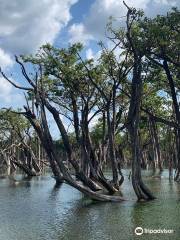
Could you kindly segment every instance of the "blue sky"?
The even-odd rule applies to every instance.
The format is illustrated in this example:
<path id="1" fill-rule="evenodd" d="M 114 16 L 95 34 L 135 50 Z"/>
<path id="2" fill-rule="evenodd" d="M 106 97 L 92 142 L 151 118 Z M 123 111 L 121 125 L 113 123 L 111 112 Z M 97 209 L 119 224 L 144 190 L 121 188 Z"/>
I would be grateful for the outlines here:
<path id="1" fill-rule="evenodd" d="M 13 55 L 35 53 L 41 45 L 48 42 L 55 45 L 55 46 L 64 47 L 71 43 L 79 41 L 85 45 L 85 54 L 88 58 L 95 57 L 99 54 L 97 44 L 100 40 L 108 41 L 105 38 L 105 27 L 108 20 L 109 16 L 120 17 L 126 13 L 126 10 L 121 0 L 38 0 L 0 0 L 0 65 L 4 72 L 15 81 L 23 85 L 23 80 L 20 76 L 17 66 L 15 65 Z M 180 1 L 178 0 L 126 0 L 126 3 L 130 6 L 143 9 L 148 16 L 153 16 L 157 14 L 164 14 L 172 7 L 179 7 Z M 8 107 L 13 106 L 14 108 L 21 107 L 24 102 L 24 98 L 23 94 L 16 90 L 6 81 L 0 76 L 0 107 Z"/>

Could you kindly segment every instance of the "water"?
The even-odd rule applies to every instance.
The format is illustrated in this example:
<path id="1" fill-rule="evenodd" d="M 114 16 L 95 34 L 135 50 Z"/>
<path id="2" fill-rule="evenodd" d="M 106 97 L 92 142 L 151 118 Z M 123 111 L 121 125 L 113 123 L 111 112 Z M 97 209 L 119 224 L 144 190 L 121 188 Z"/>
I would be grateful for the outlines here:
<path id="1" fill-rule="evenodd" d="M 127 178 L 122 188 L 124 196 L 128 200 L 122 203 L 101 203 L 93 202 L 84 196 L 76 190 L 65 184 L 64 183 L 60 189 L 54 188 L 54 180 L 49 176 L 34 177 L 31 181 L 25 179 L 15 183 L 7 178 L 0 180 L 0 240 L 100 240 L 116 240 L 147 239 L 180 240 L 180 183 L 169 182 L 166 170 L 162 179 L 146 177 L 145 181 L 158 198 L 157 200 L 145 203 L 137 203 L 130 183 Z M 134 230 L 138 225 L 143 228 L 160 229 L 173 229 L 175 232 L 171 234 L 145 234 L 138 236 L 134 235 Z M 17 174 L 16 179 L 21 178 Z"/>

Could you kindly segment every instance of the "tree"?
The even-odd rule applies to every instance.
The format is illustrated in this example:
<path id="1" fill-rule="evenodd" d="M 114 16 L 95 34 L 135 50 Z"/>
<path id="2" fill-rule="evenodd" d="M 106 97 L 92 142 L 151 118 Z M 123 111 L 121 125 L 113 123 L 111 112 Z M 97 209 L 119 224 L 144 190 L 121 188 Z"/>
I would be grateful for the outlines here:
<path id="1" fill-rule="evenodd" d="M 1 127 L 0 132 L 1 130 L 1 154 L 8 168 L 9 173 L 11 172 L 11 168 L 15 170 L 15 166 L 19 167 L 23 172 L 29 176 L 35 176 L 41 174 L 41 169 L 39 165 L 39 159 L 35 155 L 32 143 L 32 135 L 29 123 L 27 121 L 23 116 L 19 116 L 15 113 L 10 110 L 1 110 L 0 115 Z"/>

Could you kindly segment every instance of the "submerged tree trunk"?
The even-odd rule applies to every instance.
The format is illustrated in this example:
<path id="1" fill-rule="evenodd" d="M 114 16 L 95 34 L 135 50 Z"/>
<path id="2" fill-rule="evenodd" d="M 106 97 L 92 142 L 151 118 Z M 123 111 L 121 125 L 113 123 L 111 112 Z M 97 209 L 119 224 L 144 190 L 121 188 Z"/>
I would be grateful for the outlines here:
<path id="1" fill-rule="evenodd" d="M 77 189 L 91 198 L 95 200 L 102 201 L 120 201 L 124 200 L 122 197 L 118 196 L 110 196 L 100 193 L 96 193 L 97 188 L 93 189 L 96 185 L 92 185 L 93 182 L 83 174 L 80 178 L 83 183 L 85 183 L 85 186 L 84 186 L 72 178 L 72 177 L 64 165 L 64 163 L 60 160 L 58 158 L 54 150 L 53 143 L 50 133 L 48 128 L 44 110 L 42 106 L 42 116 L 43 114 L 42 120 L 43 124 L 43 128 L 40 126 L 38 122 L 34 117 L 30 110 L 26 109 L 26 111 L 25 115 L 29 120 L 36 131 L 47 153 L 49 159 L 51 163 L 51 167 L 55 175 L 56 178 L 57 176 L 58 181 L 62 181 L 64 180 L 70 185 Z M 90 189 L 92 188 L 93 190 Z"/>
<path id="2" fill-rule="evenodd" d="M 130 138 L 131 145 L 132 161 L 132 184 L 135 192 L 139 201 L 142 200 L 152 200 L 156 198 L 153 195 L 147 187 L 143 182 L 141 174 L 141 170 L 140 147 L 140 141 L 138 132 L 139 128 L 140 116 L 140 109 L 142 93 L 142 84 L 143 86 L 141 72 L 142 74 L 142 62 L 141 64 L 142 58 L 141 51 L 138 49 L 133 40 L 133 38 L 131 30 L 131 20 L 132 9 L 131 9 L 127 6 L 125 2 L 123 2 L 128 9 L 126 24 L 127 26 L 127 38 L 130 45 L 130 49 L 132 52 L 134 64 L 133 65 L 133 69 L 131 87 L 131 96 L 127 122 L 128 122 L 128 126 L 127 126 Z"/>
<path id="3" fill-rule="evenodd" d="M 141 66 L 140 59 L 135 59 L 133 74 L 132 84 L 131 95 L 131 99 L 128 116 L 128 129 L 130 137 L 132 153 L 132 184 L 135 192 L 139 201 L 142 200 L 150 200 L 155 199 L 155 198 L 148 188 L 147 188 L 143 182 L 141 174 L 141 163 L 140 144 L 138 130 L 139 126 L 140 114 L 140 105 L 142 90 L 141 70 Z"/>
<path id="4" fill-rule="evenodd" d="M 177 143 L 177 152 L 178 160 L 176 168 L 176 174 L 174 178 L 175 181 L 179 181 L 180 179 L 180 113 L 179 106 L 176 94 L 175 86 L 174 81 L 171 74 L 166 58 L 165 58 L 163 62 L 163 67 L 166 73 L 169 84 L 170 89 L 171 91 L 171 95 L 173 103 L 176 119 L 177 125 L 178 123 L 177 138 L 178 138 Z"/>
<path id="5" fill-rule="evenodd" d="M 114 130 L 114 126 L 112 126 L 112 121 L 111 123 L 110 116 L 109 107 L 108 105 L 107 116 L 107 121 L 108 131 L 109 147 L 109 155 L 111 163 L 113 176 L 113 183 L 115 187 L 115 188 L 119 189 L 118 172 L 118 166 L 116 158 L 115 147 Z"/>
<path id="6" fill-rule="evenodd" d="M 162 161 L 161 157 L 160 146 L 158 136 L 157 128 L 154 118 L 150 116 L 149 119 L 149 124 L 151 136 L 153 147 L 154 157 L 155 167 L 156 169 L 156 165 L 157 165 L 161 173 L 162 169 L 163 171 L 162 165 Z"/>
<path id="7" fill-rule="evenodd" d="M 140 145 L 140 141 L 138 131 L 139 127 L 140 115 L 140 108 L 142 93 L 142 82 L 141 73 L 142 69 L 141 62 L 141 57 L 137 55 L 136 51 L 134 54 L 134 64 L 132 81 L 131 90 L 131 98 L 128 115 L 128 129 L 130 137 L 132 153 L 132 184 L 135 192 L 139 201 L 142 200 L 152 200 L 156 198 L 153 195 L 147 187 L 143 182 L 141 174 L 141 162 Z"/>

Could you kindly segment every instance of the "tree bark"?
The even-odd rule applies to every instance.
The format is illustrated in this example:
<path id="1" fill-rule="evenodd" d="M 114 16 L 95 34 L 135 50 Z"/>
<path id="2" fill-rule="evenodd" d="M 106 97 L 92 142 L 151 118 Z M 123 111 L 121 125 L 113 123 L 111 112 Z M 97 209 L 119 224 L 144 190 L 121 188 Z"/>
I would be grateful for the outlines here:
<path id="1" fill-rule="evenodd" d="M 179 181 L 180 179 L 180 113 L 179 106 L 176 94 L 175 86 L 174 81 L 169 68 L 168 63 L 166 59 L 166 57 L 163 62 L 163 67 L 166 73 L 169 84 L 169 86 L 171 91 L 171 95 L 173 103 L 176 119 L 176 121 L 178 125 L 177 135 L 178 137 L 177 151 L 178 161 L 176 169 L 176 174 L 174 178 L 175 181 Z"/>

